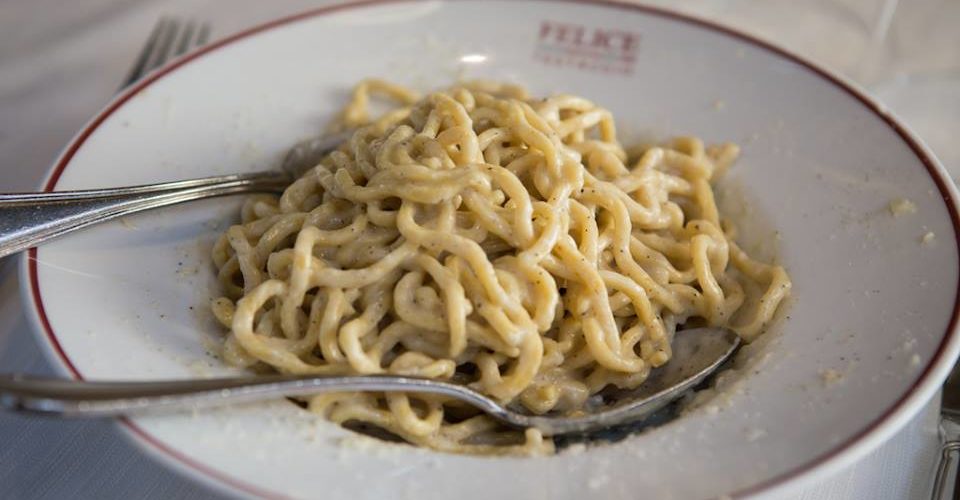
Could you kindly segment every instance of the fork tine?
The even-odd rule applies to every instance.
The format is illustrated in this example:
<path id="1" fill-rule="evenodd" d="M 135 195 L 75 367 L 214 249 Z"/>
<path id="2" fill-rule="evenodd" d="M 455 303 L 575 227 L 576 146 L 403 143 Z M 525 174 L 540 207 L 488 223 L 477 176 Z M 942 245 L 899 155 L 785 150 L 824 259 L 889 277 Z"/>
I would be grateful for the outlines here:
<path id="1" fill-rule="evenodd" d="M 120 88 L 125 88 L 140 78 L 145 73 L 152 54 L 155 49 L 161 34 L 165 31 L 165 27 L 167 20 L 166 18 L 160 18 L 155 24 L 149 36 L 147 41 L 141 50 L 135 62 L 129 71 Z"/>
<path id="2" fill-rule="evenodd" d="M 193 20 L 188 21 L 185 26 L 178 18 L 164 16 L 157 21 L 140 53 L 120 88 L 120 91 L 141 78 L 147 73 L 163 65 L 170 59 L 184 54 L 193 48 L 202 46 L 206 44 L 211 30 L 210 25 L 205 22 L 199 23 Z"/>
<path id="3" fill-rule="evenodd" d="M 175 55 L 179 56 L 187 52 L 191 48 L 193 35 L 196 30 L 196 23 L 193 21 L 189 21 L 181 33 L 175 49 Z"/>
<path id="4" fill-rule="evenodd" d="M 154 52 L 153 57 L 149 66 L 145 71 L 149 72 L 163 65 L 170 58 L 171 48 L 180 30 L 180 21 L 175 18 L 168 18 L 165 29 L 161 36 L 157 46 L 157 50 Z"/>
<path id="5" fill-rule="evenodd" d="M 204 21 L 201 26 L 196 38 L 195 45 L 198 47 L 206 44 L 208 40 L 210 32 L 210 25 Z"/>

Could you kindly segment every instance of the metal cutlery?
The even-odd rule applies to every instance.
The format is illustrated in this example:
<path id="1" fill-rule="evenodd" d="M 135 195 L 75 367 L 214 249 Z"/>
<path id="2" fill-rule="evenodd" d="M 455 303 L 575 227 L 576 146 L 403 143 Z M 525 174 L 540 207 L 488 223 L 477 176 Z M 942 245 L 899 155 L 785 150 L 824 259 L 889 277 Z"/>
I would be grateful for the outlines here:
<path id="1" fill-rule="evenodd" d="M 425 393 L 450 397 L 471 405 L 505 424 L 516 427 L 535 427 L 547 435 L 590 432 L 640 420 L 687 393 L 720 367 L 739 348 L 740 340 L 732 331 L 718 328 L 698 328 L 677 332 L 673 345 L 673 358 L 665 365 L 652 371 L 651 375 L 638 389 L 610 394 L 576 415 L 532 415 L 496 401 L 468 386 L 450 382 L 423 378 L 387 375 L 325 376 L 295 376 L 285 375 L 211 379 L 140 382 L 107 382 L 75 381 L 18 375 L 0 375 L 0 406 L 9 409 L 72 417 L 93 417 L 122 415 L 160 409 L 206 407 L 236 402 L 332 392 L 363 391 Z"/>

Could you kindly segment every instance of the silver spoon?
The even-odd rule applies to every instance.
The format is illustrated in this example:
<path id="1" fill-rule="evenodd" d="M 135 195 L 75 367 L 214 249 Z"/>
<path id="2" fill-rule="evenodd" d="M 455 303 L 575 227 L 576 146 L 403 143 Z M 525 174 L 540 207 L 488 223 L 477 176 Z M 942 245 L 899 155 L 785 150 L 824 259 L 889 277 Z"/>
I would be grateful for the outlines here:
<path id="1" fill-rule="evenodd" d="M 308 395 L 317 393 L 358 391 L 428 393 L 446 396 L 469 404 L 507 425 L 524 428 L 535 427 L 548 436 L 592 431 L 641 420 L 683 395 L 716 370 L 740 346 L 740 338 L 728 330 L 717 328 L 698 328 L 677 332 L 673 344 L 673 358 L 664 366 L 654 370 L 648 380 L 637 390 L 620 392 L 611 404 L 596 404 L 577 416 L 530 415 L 500 404 L 469 387 L 454 383 L 414 377 L 394 376 L 271 376 L 147 382 L 98 382 L 74 381 L 19 375 L 0 375 L 0 407 L 71 417 L 93 417 L 123 415 L 161 408 L 191 408 L 221 405 L 231 402 L 260 400 L 286 396 Z"/>
<path id="2" fill-rule="evenodd" d="M 261 192 L 281 192 L 306 169 L 314 166 L 328 153 L 349 138 L 349 131 L 304 142 L 292 148 L 278 170 L 219 176 L 138 186 L 72 191 L 0 194 L 0 258 L 10 255 L 79 229 L 101 222 L 143 211 L 189 201 L 233 194 Z"/>

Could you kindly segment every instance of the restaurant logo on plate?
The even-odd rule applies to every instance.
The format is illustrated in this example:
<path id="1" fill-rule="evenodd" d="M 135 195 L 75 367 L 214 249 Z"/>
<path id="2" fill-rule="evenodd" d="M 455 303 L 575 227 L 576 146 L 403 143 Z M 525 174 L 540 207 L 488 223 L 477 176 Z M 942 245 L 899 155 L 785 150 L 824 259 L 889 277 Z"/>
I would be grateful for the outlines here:
<path id="1" fill-rule="evenodd" d="M 534 53 L 534 59 L 547 65 L 576 68 L 588 71 L 626 75 L 632 74 L 640 41 L 640 34 L 626 30 L 591 27 L 574 23 L 564 23 L 544 20 L 540 25 L 537 43 Z"/>

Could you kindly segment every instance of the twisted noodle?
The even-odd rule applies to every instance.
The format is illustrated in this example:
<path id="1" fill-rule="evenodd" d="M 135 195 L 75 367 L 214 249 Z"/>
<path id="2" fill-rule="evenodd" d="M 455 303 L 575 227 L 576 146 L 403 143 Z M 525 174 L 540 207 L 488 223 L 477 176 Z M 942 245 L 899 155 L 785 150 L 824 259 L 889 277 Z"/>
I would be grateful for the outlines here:
<path id="1" fill-rule="evenodd" d="M 213 302 L 214 315 L 230 330 L 223 353 L 229 363 L 298 374 L 405 374 L 457 380 L 499 400 L 537 413 L 578 411 L 594 395 L 608 387 L 633 388 L 644 382 L 650 370 L 669 362 L 677 324 L 727 325 L 748 341 L 760 333 L 791 288 L 785 269 L 754 261 L 733 242 L 731 229 L 721 223 L 709 181 L 737 157 L 735 144 L 707 148 L 696 138 L 682 138 L 630 158 L 616 140 L 612 114 L 580 97 L 565 95 L 533 100 L 519 87 L 486 83 L 468 83 L 418 99 L 412 92 L 374 79 L 359 84 L 341 119 L 346 127 L 359 127 L 350 140 L 289 186 L 281 197 L 255 196 L 244 204 L 241 224 L 231 227 L 215 245 L 213 256 L 225 296 Z M 444 451 L 548 453 L 553 444 L 531 428 L 523 436 L 500 429 L 493 421 L 455 402 L 427 395 L 349 393 L 310 397 L 309 408 L 337 422 L 361 422 L 385 429 L 409 441 Z M 403 106 L 368 124 L 370 95 L 381 95 L 400 102 Z M 753 301 L 749 289 L 762 290 Z"/>

